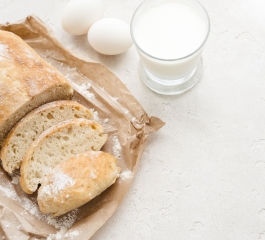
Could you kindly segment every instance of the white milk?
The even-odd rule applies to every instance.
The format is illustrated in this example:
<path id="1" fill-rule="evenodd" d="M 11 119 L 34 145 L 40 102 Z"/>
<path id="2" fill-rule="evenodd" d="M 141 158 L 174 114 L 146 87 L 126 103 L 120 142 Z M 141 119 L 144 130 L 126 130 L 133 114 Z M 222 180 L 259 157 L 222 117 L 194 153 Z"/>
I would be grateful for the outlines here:
<path id="1" fill-rule="evenodd" d="M 136 17 L 134 26 L 133 27 L 133 36 L 144 66 L 147 71 L 156 77 L 162 79 L 179 79 L 191 74 L 197 66 L 200 59 L 202 48 L 198 51 L 197 51 L 203 44 L 207 34 L 208 28 L 208 24 L 204 10 L 200 9 L 196 6 L 184 1 L 172 1 L 168 0 L 151 7 L 143 11 Z"/>

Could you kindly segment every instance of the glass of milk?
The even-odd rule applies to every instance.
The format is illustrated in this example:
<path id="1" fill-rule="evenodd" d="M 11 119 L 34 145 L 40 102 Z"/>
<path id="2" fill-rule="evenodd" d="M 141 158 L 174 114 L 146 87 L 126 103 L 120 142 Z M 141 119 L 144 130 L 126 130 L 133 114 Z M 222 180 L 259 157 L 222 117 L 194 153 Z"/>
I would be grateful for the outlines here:
<path id="1" fill-rule="evenodd" d="M 210 22 L 208 14 L 202 5 L 196 0 L 145 0 L 136 10 L 131 21 L 131 35 L 141 60 L 140 67 L 140 76 L 144 83 L 152 90 L 158 93 L 168 95 L 179 94 L 184 92 L 193 87 L 201 77 L 202 73 L 202 52 L 210 31 Z"/>

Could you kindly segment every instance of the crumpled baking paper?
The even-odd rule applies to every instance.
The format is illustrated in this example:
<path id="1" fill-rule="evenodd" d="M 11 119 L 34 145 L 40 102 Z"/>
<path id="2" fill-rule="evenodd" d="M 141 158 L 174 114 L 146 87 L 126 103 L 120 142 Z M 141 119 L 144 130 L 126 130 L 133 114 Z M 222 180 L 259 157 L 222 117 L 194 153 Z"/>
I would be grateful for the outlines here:
<path id="1" fill-rule="evenodd" d="M 164 122 L 155 117 L 149 117 L 142 107 L 125 86 L 114 74 L 101 64 L 83 56 L 77 56 L 67 50 L 56 40 L 52 31 L 46 27 L 44 23 L 35 16 L 30 16 L 23 20 L 15 23 L 8 23 L 0 25 L 0 29 L 13 32 L 23 39 L 43 58 L 62 73 L 70 82 L 75 90 L 73 99 L 87 107 L 93 112 L 95 120 L 102 124 L 109 136 L 107 141 L 102 150 L 113 154 L 118 160 L 118 165 L 123 169 L 115 184 L 87 204 L 60 217 L 53 218 L 40 212 L 36 200 L 36 194 L 28 195 L 23 192 L 18 184 L 19 176 L 9 176 L 0 167 L 0 239 L 17 239 L 21 240 L 38 239 L 89 239 L 110 217 L 118 207 L 130 187 L 146 144 L 148 135 L 155 132 L 163 126 Z"/>

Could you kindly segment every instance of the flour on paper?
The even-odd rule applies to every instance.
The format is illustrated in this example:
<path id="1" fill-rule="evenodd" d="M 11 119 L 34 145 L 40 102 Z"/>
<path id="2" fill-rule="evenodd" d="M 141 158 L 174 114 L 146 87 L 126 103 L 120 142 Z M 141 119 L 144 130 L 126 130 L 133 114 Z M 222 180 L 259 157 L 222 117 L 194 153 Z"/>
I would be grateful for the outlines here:
<path id="1" fill-rule="evenodd" d="M 72 231 L 66 234 L 65 237 L 72 239 L 71 240 L 75 239 L 79 236 L 81 232 L 77 230 L 73 230 L 75 231 Z"/>
<path id="2" fill-rule="evenodd" d="M 68 75 L 66 77 L 69 81 L 73 88 L 81 94 L 88 99 L 95 99 L 95 95 L 88 90 L 90 89 L 92 85 L 91 84 L 87 82 L 80 84 L 75 83 Z"/>
<path id="3" fill-rule="evenodd" d="M 21 197 L 21 199 L 13 189 L 13 187 L 11 183 L 1 184 L 3 185 L 0 185 L 0 192 L 5 196 L 11 199 L 16 201 L 22 206 L 24 210 L 21 213 L 22 216 L 28 215 L 30 214 L 34 216 L 38 219 L 46 222 L 50 225 L 54 226 L 59 231 L 55 234 L 50 234 L 47 239 L 48 240 L 57 240 L 61 239 L 62 235 L 73 225 L 77 218 L 78 210 L 78 209 L 73 210 L 66 214 L 64 217 L 60 218 L 51 218 L 50 215 L 44 214 L 40 211 L 37 203 L 26 197 Z M 73 240 L 76 235 L 77 237 L 77 232 L 71 232 L 73 233 L 68 236 Z M 13 177 L 12 181 L 17 182 L 18 177 Z M 67 184 L 69 184 L 69 181 L 67 181 Z M 61 183 L 60 187 L 63 187 Z M 21 229 L 21 226 L 17 226 L 20 227 Z M 70 183 L 71 185 L 71 180 Z"/>
<path id="4" fill-rule="evenodd" d="M 123 170 L 120 174 L 119 178 L 124 181 L 125 180 L 126 180 L 130 179 L 134 177 L 134 173 L 129 170 Z"/>
<path id="5" fill-rule="evenodd" d="M 119 98 L 115 97 L 110 96 L 111 100 L 114 102 L 118 103 L 118 99 Z"/>
<path id="6" fill-rule="evenodd" d="M 112 138 L 113 141 L 112 152 L 115 158 L 117 158 L 119 161 L 121 158 L 121 154 L 122 148 L 117 135 L 114 135 Z"/>
<path id="7" fill-rule="evenodd" d="M 99 118 L 97 110 L 96 112 L 94 108 L 91 108 L 89 109 L 93 115 L 95 121 L 99 121 L 100 119 Z"/>
<path id="8" fill-rule="evenodd" d="M 72 225 L 73 225 L 77 218 L 78 211 L 79 210 L 75 209 L 71 211 L 66 215 L 59 219 L 54 218 L 50 217 L 50 214 L 47 218 L 47 220 L 49 224 L 54 226 L 57 230 L 58 229 L 60 230 L 55 234 L 49 234 L 49 235 L 46 240 L 58 240 L 62 239 L 63 236 Z M 72 237 L 71 239 L 76 239 L 73 237 L 78 237 L 73 235 L 68 235 Z M 79 237 L 79 234 L 78 235 Z"/>
<path id="9" fill-rule="evenodd" d="M 105 123 L 109 122 L 109 119 L 107 118 L 102 121 Z"/>
<path id="10" fill-rule="evenodd" d="M 129 110 L 126 108 L 124 108 L 124 113 L 127 114 L 129 113 Z"/>
<path id="11" fill-rule="evenodd" d="M 2 193 L 4 195 L 9 198 L 13 200 L 18 200 L 18 198 L 16 193 L 11 187 L 5 186 L 1 186 L 0 184 L 0 190 Z"/>

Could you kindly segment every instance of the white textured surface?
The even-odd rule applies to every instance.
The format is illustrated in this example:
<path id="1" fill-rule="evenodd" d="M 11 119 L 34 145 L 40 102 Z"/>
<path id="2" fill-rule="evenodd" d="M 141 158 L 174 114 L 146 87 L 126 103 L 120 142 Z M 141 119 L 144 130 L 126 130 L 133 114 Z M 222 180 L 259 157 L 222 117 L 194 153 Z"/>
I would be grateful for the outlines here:
<path id="1" fill-rule="evenodd" d="M 60 25 L 60 13 L 68 0 L 0 0 L 0 23 L 19 20 L 33 13 L 41 18 L 55 31 L 58 38 L 67 48 L 88 55 L 108 67 L 123 81 L 149 114 L 159 117 L 166 122 L 166 126 L 151 136 L 134 181 L 123 203 L 111 219 L 98 231 L 92 240 L 125 239 L 135 240 L 142 239 L 170 239 L 234 240 L 265 239 L 265 30 L 265 0 L 200 0 L 210 14 L 211 24 L 211 33 L 203 54 L 204 64 L 204 75 L 200 82 L 190 91 L 180 96 L 167 97 L 158 95 L 148 90 L 141 82 L 138 75 L 139 59 L 134 47 L 122 55 L 109 57 L 98 54 L 89 47 L 85 36 L 73 37 L 63 32 Z M 105 16 L 116 17 L 129 23 L 131 16 L 141 0 L 103 0 L 106 9 Z"/>

